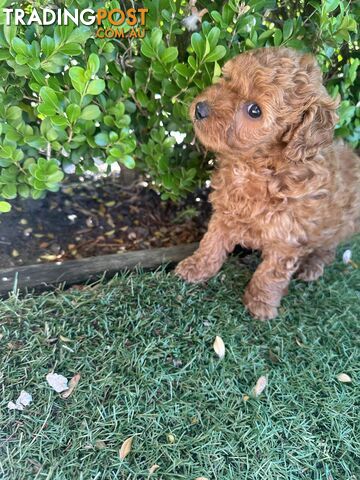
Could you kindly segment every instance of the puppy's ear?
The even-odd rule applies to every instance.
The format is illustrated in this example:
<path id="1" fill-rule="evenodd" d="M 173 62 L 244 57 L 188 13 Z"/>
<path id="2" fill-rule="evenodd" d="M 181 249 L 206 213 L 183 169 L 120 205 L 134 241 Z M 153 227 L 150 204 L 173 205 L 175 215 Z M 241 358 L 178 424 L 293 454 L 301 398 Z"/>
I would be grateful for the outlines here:
<path id="1" fill-rule="evenodd" d="M 333 140 L 333 134 L 335 125 L 338 119 L 336 112 L 339 101 L 330 97 L 322 83 L 320 70 L 314 58 L 308 55 L 303 55 L 301 63 L 302 71 L 299 77 L 301 79 L 296 96 L 297 103 L 294 107 L 302 112 L 301 118 L 295 125 L 291 126 L 282 139 L 287 145 L 284 151 L 285 157 L 289 160 L 295 162 L 304 161 L 312 158 L 318 153 L 319 149 L 327 146 L 331 144 Z"/>

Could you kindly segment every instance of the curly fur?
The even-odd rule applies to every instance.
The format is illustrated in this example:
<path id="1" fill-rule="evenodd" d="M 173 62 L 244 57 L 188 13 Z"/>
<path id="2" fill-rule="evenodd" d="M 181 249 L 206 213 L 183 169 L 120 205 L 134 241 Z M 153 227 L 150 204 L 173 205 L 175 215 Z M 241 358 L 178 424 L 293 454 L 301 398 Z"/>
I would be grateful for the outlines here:
<path id="1" fill-rule="evenodd" d="M 307 282 L 321 277 L 325 265 L 333 261 L 336 245 L 360 230 L 360 158 L 346 146 L 332 139 L 337 118 L 336 109 L 339 102 L 330 97 L 323 86 L 321 72 L 314 58 L 286 48 L 265 48 L 244 53 L 229 61 L 223 69 L 223 78 L 196 98 L 189 109 L 197 136 L 204 146 L 217 153 L 217 166 L 212 177 L 212 191 L 210 198 L 214 210 L 208 229 L 196 252 L 177 266 L 175 274 L 190 282 L 199 282 L 207 280 L 218 272 L 227 256 L 237 244 L 262 251 L 262 261 L 245 290 L 244 303 L 252 315 L 260 319 L 275 318 L 282 296 L 286 293 L 289 282 L 294 274 Z M 206 101 L 210 108 L 210 115 L 202 120 L 195 120 L 195 104 Z M 255 119 L 248 117 L 245 106 L 250 102 L 255 102 L 261 107 L 262 117 Z"/>

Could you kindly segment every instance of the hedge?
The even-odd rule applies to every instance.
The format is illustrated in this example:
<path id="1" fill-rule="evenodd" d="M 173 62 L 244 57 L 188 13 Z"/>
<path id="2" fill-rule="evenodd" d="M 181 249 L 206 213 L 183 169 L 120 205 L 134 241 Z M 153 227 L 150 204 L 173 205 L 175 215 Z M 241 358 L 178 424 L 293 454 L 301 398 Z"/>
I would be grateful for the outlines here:
<path id="1" fill-rule="evenodd" d="M 47 191 L 56 191 L 64 177 L 64 172 L 96 172 L 101 164 L 110 172 L 112 163 L 138 169 L 148 176 L 153 187 L 162 193 L 162 198 L 175 200 L 193 190 L 207 178 L 210 158 L 193 139 L 192 127 L 188 117 L 188 105 L 196 94 L 219 77 L 223 63 L 240 52 L 258 47 L 282 45 L 313 52 L 321 65 L 327 87 L 331 95 L 341 94 L 340 119 L 335 133 L 356 147 L 359 141 L 360 125 L 359 90 L 357 80 L 357 69 L 360 62 L 357 29 L 360 6 L 354 2 L 335 0 L 290 1 L 260 0 L 222 2 L 205 0 L 198 4 L 175 0 L 145 0 L 136 7 L 147 8 L 145 38 L 96 38 L 96 26 L 75 26 L 5 25 L 5 14 L 1 13 L 0 45 L 0 211 L 10 210 L 9 200 L 19 197 L 43 198 Z M 58 5 L 73 11 L 86 8 L 124 9 L 123 2 L 109 1 L 66 0 Z M 24 4 L 27 13 L 31 14 L 33 4 Z M 131 32 L 134 27 L 124 24 L 124 32 Z M 0 0 L 1 10 L 11 3 Z M 51 6 L 53 2 L 41 1 L 42 7 Z M 103 20 L 104 29 L 111 26 L 108 20 Z"/>

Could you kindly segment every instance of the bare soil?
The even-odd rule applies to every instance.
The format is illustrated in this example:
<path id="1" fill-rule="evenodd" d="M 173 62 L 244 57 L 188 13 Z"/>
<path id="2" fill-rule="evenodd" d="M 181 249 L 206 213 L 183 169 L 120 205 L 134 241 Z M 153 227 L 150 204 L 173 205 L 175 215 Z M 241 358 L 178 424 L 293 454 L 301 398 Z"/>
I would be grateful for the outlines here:
<path id="1" fill-rule="evenodd" d="M 149 249 L 155 247 L 164 247 L 193 242 L 200 240 L 205 231 L 211 209 L 207 199 L 208 191 L 200 191 L 177 204 L 170 201 L 162 201 L 156 192 L 145 186 L 141 179 L 137 179 L 130 185 L 124 185 L 119 177 L 110 177 L 80 181 L 77 177 L 70 177 L 58 193 L 49 193 L 44 200 L 16 200 L 10 213 L 1 215 L 0 224 L 0 268 L 44 262 L 53 262 L 132 250 Z"/>

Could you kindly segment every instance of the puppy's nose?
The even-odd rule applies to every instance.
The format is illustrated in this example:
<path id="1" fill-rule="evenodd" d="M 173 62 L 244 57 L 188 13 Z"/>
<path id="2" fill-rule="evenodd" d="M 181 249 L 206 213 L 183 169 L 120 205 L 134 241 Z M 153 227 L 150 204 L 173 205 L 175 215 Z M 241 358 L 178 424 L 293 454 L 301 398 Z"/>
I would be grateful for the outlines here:
<path id="1" fill-rule="evenodd" d="M 200 102 L 196 104 L 195 109 L 195 116 L 197 120 L 201 120 L 208 117 L 210 112 L 209 106 L 207 102 Z"/>

